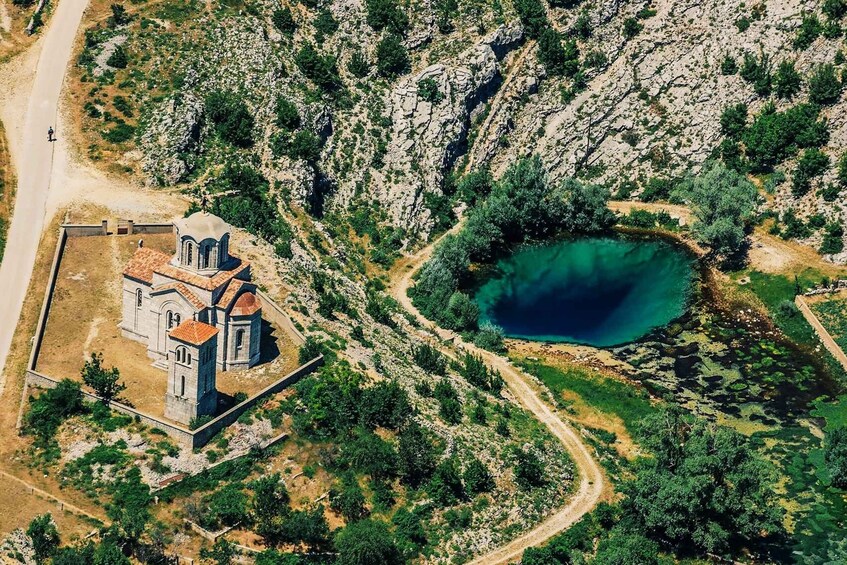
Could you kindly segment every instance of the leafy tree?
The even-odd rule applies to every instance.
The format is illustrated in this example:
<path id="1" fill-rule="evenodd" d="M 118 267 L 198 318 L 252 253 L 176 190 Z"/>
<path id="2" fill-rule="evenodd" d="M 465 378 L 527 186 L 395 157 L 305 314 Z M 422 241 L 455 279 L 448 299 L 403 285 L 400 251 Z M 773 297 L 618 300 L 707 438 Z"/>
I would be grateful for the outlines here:
<path id="1" fill-rule="evenodd" d="M 462 366 L 459 373 L 470 383 L 477 387 L 494 394 L 499 393 L 503 385 L 502 378 L 498 371 L 491 370 L 486 366 L 481 357 L 470 353 L 466 353 L 463 359 Z"/>
<path id="2" fill-rule="evenodd" d="M 730 55 L 726 55 L 722 61 L 721 66 L 721 74 L 727 76 L 731 75 L 735 75 L 738 71 L 738 66 L 735 57 Z"/>
<path id="3" fill-rule="evenodd" d="M 459 8 L 457 0 L 436 0 L 434 4 L 436 24 L 440 32 L 445 34 L 453 31 L 454 27 L 452 20 L 458 14 Z"/>
<path id="4" fill-rule="evenodd" d="M 456 291 L 452 294 L 448 303 L 446 315 L 447 321 L 447 326 L 461 331 L 466 330 L 472 330 L 476 329 L 479 315 L 479 309 L 476 303 L 472 300 L 468 294 Z"/>
<path id="5" fill-rule="evenodd" d="M 211 122 L 215 125 L 215 129 L 222 139 L 238 147 L 245 148 L 252 146 L 253 140 L 254 119 L 245 103 L 233 93 L 215 91 L 207 96 L 205 102 L 206 112 Z"/>
<path id="6" fill-rule="evenodd" d="M 643 24 L 633 17 L 629 17 L 624 20 L 623 29 L 622 29 L 624 37 L 627 39 L 631 39 L 638 35 L 643 28 Z"/>
<path id="7" fill-rule="evenodd" d="M 255 561 L 255 565 L 301 565 L 303 562 L 300 556 L 295 553 L 279 552 L 278 550 L 271 548 L 272 549 L 267 549 L 256 555 Z"/>
<path id="8" fill-rule="evenodd" d="M 319 504 L 310 509 L 304 510 L 292 511 L 288 518 L 283 522 L 279 536 L 282 543 L 302 544 L 312 548 L 319 548 L 325 546 L 330 538 L 329 527 L 324 515 L 324 507 Z"/>
<path id="9" fill-rule="evenodd" d="M 749 53 L 745 53 L 743 64 L 740 71 L 740 76 L 747 82 L 752 84 L 756 93 L 761 96 L 766 96 L 770 93 L 772 80 L 769 59 L 766 54 L 762 53 L 759 59 Z"/>
<path id="10" fill-rule="evenodd" d="M 825 227 L 824 236 L 819 251 L 822 254 L 831 254 L 840 253 L 844 248 L 844 244 L 843 240 L 844 230 L 840 223 L 834 222 L 829 224 Z"/>
<path id="11" fill-rule="evenodd" d="M 792 182 L 792 193 L 797 197 L 802 196 L 808 193 L 811 187 L 811 181 L 825 172 L 830 163 L 829 157 L 817 148 L 812 148 L 805 150 L 798 162 L 793 175 Z"/>
<path id="12" fill-rule="evenodd" d="M 803 16 L 801 24 L 793 41 L 794 48 L 800 50 L 805 50 L 821 35 L 823 28 L 818 18 L 814 13 L 810 13 Z"/>
<path id="13" fill-rule="evenodd" d="M 444 421 L 450 424 L 457 424 L 461 422 L 462 418 L 462 404 L 457 392 L 447 379 L 441 379 L 436 385 L 434 389 L 434 395 L 439 404 L 439 414 Z"/>
<path id="14" fill-rule="evenodd" d="M 356 77 L 359 78 L 365 78 L 370 73 L 370 63 L 360 50 L 355 50 L 352 54 L 348 63 L 348 71 Z"/>
<path id="15" fill-rule="evenodd" d="M 337 565 L 372 565 L 378 563 L 382 565 L 401 565 L 404 561 L 385 523 L 369 519 L 350 523 L 336 534 L 334 544 L 338 552 Z"/>
<path id="16" fill-rule="evenodd" d="M 836 74 L 834 65 L 828 63 L 816 66 L 808 80 L 809 84 L 809 100 L 813 103 L 825 105 L 832 104 L 838 101 L 841 95 L 842 85 Z"/>
<path id="17" fill-rule="evenodd" d="M 316 29 L 316 40 L 320 43 L 325 35 L 333 35 L 338 29 L 339 25 L 333 16 L 330 10 L 326 8 L 321 8 L 313 23 Z"/>
<path id="18" fill-rule="evenodd" d="M 314 82 L 320 89 L 326 92 L 332 92 L 341 88 L 342 84 L 337 69 L 335 57 L 328 55 L 323 55 L 319 53 L 311 42 L 306 42 L 295 55 L 294 61 L 298 68 L 303 74 L 307 78 Z"/>
<path id="19" fill-rule="evenodd" d="M 378 479 L 385 479 L 395 477 L 397 468 L 397 453 L 393 445 L 372 432 L 364 429 L 357 429 L 353 438 L 342 445 L 342 457 L 354 469 L 358 472 L 366 474 Z"/>
<path id="20" fill-rule="evenodd" d="M 599 185 L 582 183 L 572 178 L 566 178 L 556 191 L 556 196 L 564 202 L 560 212 L 560 220 L 562 228 L 572 233 L 599 233 L 607 231 L 613 227 L 616 222 L 615 214 L 606 206 L 611 194 L 608 189 Z M 553 212 L 559 212 L 554 207 Z"/>
<path id="21" fill-rule="evenodd" d="M 721 163 L 716 162 L 706 166 L 700 175 L 683 183 L 676 191 L 675 197 L 688 201 L 692 206 L 696 221 L 691 228 L 697 239 L 709 245 L 716 253 L 730 255 L 740 249 L 745 237 L 744 227 L 754 210 L 757 194 L 756 187 L 743 176 L 735 171 L 727 168 Z"/>
<path id="22" fill-rule="evenodd" d="M 362 519 L 367 516 L 368 512 L 365 506 L 365 498 L 360 486 L 354 476 L 346 475 L 340 484 L 335 485 L 331 488 L 329 493 L 330 507 L 336 512 L 343 516 L 347 523 Z"/>
<path id="23" fill-rule="evenodd" d="M 362 426 L 372 429 L 378 426 L 394 430 L 400 429 L 409 419 L 413 410 L 405 391 L 394 381 L 381 381 L 368 388 L 364 389 L 361 393 L 359 408 L 359 421 Z"/>
<path id="24" fill-rule="evenodd" d="M 682 407 L 672 406 L 661 410 L 645 419 L 641 427 L 650 432 L 645 435 L 645 446 L 653 451 L 655 458 L 644 463 L 635 480 L 625 486 L 624 510 L 635 526 L 652 538 L 662 540 L 681 548 L 696 548 L 704 552 L 721 552 L 740 545 L 733 540 L 752 540 L 781 531 L 781 514 L 770 482 L 772 474 L 770 467 L 751 450 L 745 437 L 734 431 L 696 420 L 684 413 Z"/>
<path id="25" fill-rule="evenodd" d="M 724 135 L 733 138 L 737 138 L 744 130 L 746 126 L 748 108 L 745 103 L 737 103 L 739 104 L 730 105 L 724 108 L 720 118 L 721 130 Z"/>
<path id="26" fill-rule="evenodd" d="M 436 503 L 445 506 L 451 505 L 464 498 L 464 488 L 461 480 L 461 476 L 456 459 L 453 457 L 441 461 L 436 468 L 427 486 L 426 490 Z"/>
<path id="27" fill-rule="evenodd" d="M 576 37 L 582 39 L 589 39 L 592 35 L 593 32 L 591 22 L 591 18 L 588 10 L 583 10 L 576 19 L 574 23 L 566 33 L 571 37 Z"/>
<path id="28" fill-rule="evenodd" d="M 563 47 L 560 34 L 552 28 L 547 27 L 541 33 L 539 38 L 537 55 L 539 60 L 550 75 L 572 77 L 579 69 L 579 51 L 575 40 L 568 40 Z"/>
<path id="29" fill-rule="evenodd" d="M 800 90 L 802 80 L 800 75 L 795 68 L 794 61 L 783 60 L 780 64 L 777 69 L 774 79 L 774 91 L 777 96 L 784 99 L 789 99 L 794 97 Z"/>
<path id="30" fill-rule="evenodd" d="M 201 558 L 213 561 L 218 565 L 229 565 L 233 562 L 234 558 L 237 554 L 235 544 L 222 537 L 217 539 L 211 548 L 205 547 L 201 548 L 200 554 Z"/>
<path id="31" fill-rule="evenodd" d="M 513 452 L 513 469 L 515 476 L 516 483 L 522 488 L 527 489 L 543 485 L 545 481 L 543 467 L 537 455 L 531 451 L 518 448 L 515 448 Z"/>
<path id="32" fill-rule="evenodd" d="M 132 545 L 136 544 L 141 537 L 151 517 L 148 506 L 152 503 L 149 486 L 142 482 L 140 469 L 133 466 L 121 477 L 116 481 L 112 488 L 112 500 L 107 506 L 107 515 L 113 522 L 111 528 L 118 538 Z"/>
<path id="33" fill-rule="evenodd" d="M 289 495 L 279 473 L 259 477 L 248 486 L 255 492 L 249 507 L 253 520 L 259 524 L 268 523 L 288 513 Z"/>
<path id="34" fill-rule="evenodd" d="M 613 532 L 610 536 L 602 538 L 597 547 L 597 550 L 592 565 L 628 565 L 636 563 L 640 565 L 657 565 L 661 562 L 658 557 L 659 549 L 658 545 L 654 542 L 637 533 L 625 532 Z"/>
<path id="35" fill-rule="evenodd" d="M 124 554 L 120 547 L 112 541 L 106 540 L 97 545 L 94 551 L 93 558 L 93 565 L 130 565 L 131 561 Z"/>
<path id="36" fill-rule="evenodd" d="M 822 12 L 832 20 L 840 20 L 847 12 L 847 2 L 844 0 L 824 0 L 822 7 Z"/>
<path id="37" fill-rule="evenodd" d="M 520 561 L 521 565 L 561 565 L 563 562 L 556 558 L 553 554 L 552 550 L 548 547 L 528 547 L 524 552 Z"/>
<path id="38" fill-rule="evenodd" d="M 516 0 L 514 6 L 520 20 L 527 36 L 532 39 L 540 38 L 541 32 L 549 25 L 547 18 L 546 11 L 542 3 L 538 0 Z"/>
<path id="39" fill-rule="evenodd" d="M 399 435 L 398 454 L 398 469 L 403 483 L 414 488 L 427 481 L 434 471 L 436 464 L 436 454 L 435 447 L 427 433 L 421 426 L 414 421 L 410 421 L 401 431 Z"/>
<path id="40" fill-rule="evenodd" d="M 84 384 L 92 388 L 96 393 L 104 402 L 108 402 L 116 398 L 120 393 L 126 389 L 126 385 L 119 382 L 120 374 L 117 368 L 106 369 L 102 367 L 103 358 L 102 353 L 93 353 L 90 359 L 86 360 L 81 370 L 81 374 Z"/>
<path id="41" fill-rule="evenodd" d="M 437 83 L 433 77 L 427 77 L 418 82 L 418 89 L 417 87 L 418 96 L 423 100 L 435 104 L 439 103 L 440 101 L 444 99 L 444 95 L 440 91 Z"/>
<path id="42" fill-rule="evenodd" d="M 436 348 L 424 342 L 423 344 L 413 347 L 412 352 L 413 359 L 416 364 L 427 372 L 437 375 L 446 375 L 447 360 L 444 355 L 439 352 Z"/>
<path id="43" fill-rule="evenodd" d="M 397 35 L 389 34 L 378 43 L 376 51 L 377 63 L 377 70 L 380 75 L 389 78 L 393 78 L 406 73 L 410 68 L 410 61 L 405 48 Z"/>
<path id="44" fill-rule="evenodd" d="M 427 542 L 426 532 L 423 527 L 421 517 L 417 512 L 407 510 L 406 508 L 399 508 L 392 518 L 392 522 L 395 526 L 395 534 L 403 555 L 407 557 L 412 557 L 418 554 L 421 548 L 425 546 Z"/>
<path id="45" fill-rule="evenodd" d="M 115 47 L 113 52 L 106 61 L 106 64 L 110 67 L 118 69 L 124 69 L 128 66 L 129 58 L 125 49 L 120 45 Z"/>
<path id="46" fill-rule="evenodd" d="M 467 465 L 463 474 L 463 481 L 468 494 L 474 496 L 478 494 L 492 491 L 495 486 L 493 478 L 489 470 L 484 464 L 474 457 Z"/>
<path id="47" fill-rule="evenodd" d="M 837 177 L 839 184 L 843 187 L 847 187 L 847 152 L 844 152 L 840 157 L 838 162 Z"/>
<path id="48" fill-rule="evenodd" d="M 289 132 L 294 131 L 301 126 L 301 118 L 297 107 L 285 97 L 281 95 L 276 99 L 276 124 L 278 128 Z"/>
<path id="49" fill-rule="evenodd" d="M 277 29 L 282 33 L 288 36 L 293 35 L 296 30 L 297 26 L 295 22 L 290 8 L 287 6 L 283 8 L 275 10 L 272 15 L 272 22 Z"/>
<path id="50" fill-rule="evenodd" d="M 365 5 L 367 14 L 366 19 L 367 23 L 376 31 L 386 30 L 392 34 L 405 35 L 409 25 L 409 21 L 406 15 L 395 0 L 366 0 Z"/>
<path id="51" fill-rule="evenodd" d="M 44 391 L 37 398 L 30 396 L 29 401 L 30 407 L 24 418 L 24 431 L 37 437 L 37 446 L 45 447 L 61 424 L 70 417 L 84 412 L 86 408 L 84 404 L 80 384 L 69 379 L 62 379 L 55 388 Z"/>
<path id="52" fill-rule="evenodd" d="M 118 27 L 127 24 L 131 19 L 123 4 L 113 3 L 110 7 L 112 14 L 109 21 L 112 27 Z"/>
<path id="53" fill-rule="evenodd" d="M 833 484 L 836 488 L 847 489 L 847 426 L 841 426 L 828 431 L 825 437 L 824 450 L 825 463 Z"/>
<path id="54" fill-rule="evenodd" d="M 51 514 L 47 513 L 42 515 L 36 516 L 30 523 L 26 531 L 27 536 L 31 539 L 35 558 L 38 563 L 44 562 L 55 553 L 60 542 L 60 535 Z"/>

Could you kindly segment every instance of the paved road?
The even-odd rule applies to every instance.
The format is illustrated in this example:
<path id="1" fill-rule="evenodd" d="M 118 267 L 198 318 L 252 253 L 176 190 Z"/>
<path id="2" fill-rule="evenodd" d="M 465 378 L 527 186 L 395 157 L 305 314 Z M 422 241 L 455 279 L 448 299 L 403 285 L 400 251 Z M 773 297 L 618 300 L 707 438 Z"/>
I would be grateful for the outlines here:
<path id="1" fill-rule="evenodd" d="M 53 152 L 55 143 L 65 143 L 61 132 L 57 132 L 58 142 L 47 143 L 47 128 L 57 123 L 57 107 L 67 66 L 69 62 L 75 37 L 88 0 L 60 0 L 42 40 L 41 51 L 25 117 L 20 148 L 15 155 L 14 164 L 18 180 L 15 207 L 8 235 L 6 251 L 0 270 L 0 368 L 4 368 L 32 273 L 40 239 L 45 223 L 45 209 L 51 181 Z M 0 377 L 0 391 L 6 379 Z"/>
<path id="2" fill-rule="evenodd" d="M 508 359 L 477 347 L 462 340 L 461 336 L 452 331 L 440 328 L 427 319 L 415 308 L 407 294 L 415 272 L 432 254 L 436 241 L 404 261 L 395 272 L 390 289 L 392 296 L 426 328 L 431 329 L 442 339 L 482 357 L 488 366 L 499 371 L 509 389 L 523 406 L 533 414 L 562 444 L 569 454 L 575 465 L 579 481 L 576 491 L 565 505 L 534 528 L 505 545 L 475 559 L 470 565 L 489 565 L 519 561 L 526 548 L 541 544 L 570 526 L 595 507 L 603 493 L 605 478 L 599 465 L 576 430 L 561 419 L 537 394 L 526 375 L 511 364 Z M 461 226 L 461 221 L 450 232 L 457 232 Z"/>

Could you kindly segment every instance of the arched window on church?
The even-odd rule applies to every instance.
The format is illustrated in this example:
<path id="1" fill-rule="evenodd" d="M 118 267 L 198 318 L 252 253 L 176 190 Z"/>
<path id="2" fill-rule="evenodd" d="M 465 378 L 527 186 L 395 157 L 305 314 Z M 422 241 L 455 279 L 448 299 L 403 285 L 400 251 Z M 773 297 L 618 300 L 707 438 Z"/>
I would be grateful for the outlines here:
<path id="1" fill-rule="evenodd" d="M 235 335 L 235 340 L 236 358 L 240 357 L 244 344 L 244 329 L 237 329 Z"/>
<path id="2" fill-rule="evenodd" d="M 210 267 L 210 246 L 204 245 L 202 248 L 202 268 L 206 269 Z"/>
<path id="3" fill-rule="evenodd" d="M 174 313 L 173 316 L 173 322 L 175 327 L 180 325 L 181 321 L 181 315 L 178 313 Z"/>
<path id="4" fill-rule="evenodd" d="M 136 292 L 136 308 L 141 308 L 143 303 L 143 294 L 141 289 L 137 289 Z"/>
<path id="5" fill-rule="evenodd" d="M 180 391 L 179 396 L 185 396 L 185 376 L 181 376 Z"/>
<path id="6" fill-rule="evenodd" d="M 192 266 L 193 262 L 193 245 L 190 243 L 187 244 L 187 248 L 186 257 L 187 257 L 186 264 L 190 266 Z"/>
<path id="7" fill-rule="evenodd" d="M 166 318 L 167 328 L 169 330 L 173 329 L 174 325 L 174 314 L 173 312 L 169 310 L 166 314 Z"/>

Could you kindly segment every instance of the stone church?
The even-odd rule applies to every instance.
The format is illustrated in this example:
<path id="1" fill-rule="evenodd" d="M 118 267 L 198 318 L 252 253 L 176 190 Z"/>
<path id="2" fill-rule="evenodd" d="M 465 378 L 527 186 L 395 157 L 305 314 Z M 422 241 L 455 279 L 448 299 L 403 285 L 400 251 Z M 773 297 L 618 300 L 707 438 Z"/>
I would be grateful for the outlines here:
<path id="1" fill-rule="evenodd" d="M 230 226 L 220 218 L 206 212 L 198 212 L 175 222 L 176 252 L 173 256 L 145 247 L 141 243 L 123 272 L 123 296 L 121 329 L 124 336 L 144 343 L 155 367 L 168 371 L 165 417 L 187 424 L 192 418 L 214 413 L 217 406 L 216 371 L 247 368 L 259 362 L 261 330 L 261 303 L 251 282 L 250 263 L 229 254 Z"/>

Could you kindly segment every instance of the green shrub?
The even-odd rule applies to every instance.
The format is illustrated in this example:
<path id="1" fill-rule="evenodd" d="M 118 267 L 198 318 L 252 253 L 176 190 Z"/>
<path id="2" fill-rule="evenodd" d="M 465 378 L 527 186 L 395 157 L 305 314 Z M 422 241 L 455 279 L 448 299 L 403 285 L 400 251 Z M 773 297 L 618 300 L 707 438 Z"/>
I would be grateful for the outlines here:
<path id="1" fill-rule="evenodd" d="M 735 57 L 730 55 L 726 55 L 723 59 L 721 65 L 721 73 L 726 76 L 731 75 L 735 75 L 738 71 L 738 66 Z"/>
<path id="2" fill-rule="evenodd" d="M 810 148 L 805 150 L 798 162 L 793 174 L 792 183 L 792 192 L 795 197 L 799 197 L 808 193 L 811 187 L 811 181 L 815 178 L 823 174 L 828 167 L 830 163 L 829 157 L 818 149 L 814 148 Z"/>
<path id="3" fill-rule="evenodd" d="M 332 14 L 327 8 L 323 8 L 319 12 L 313 23 L 317 32 L 316 37 L 316 41 L 321 42 L 324 35 L 333 35 L 337 30 L 339 26 L 338 22 L 335 19 Z"/>
<path id="4" fill-rule="evenodd" d="M 801 24 L 793 41 L 794 48 L 800 50 L 805 50 L 820 36 L 823 30 L 822 26 L 816 14 L 804 14 Z"/>
<path id="5" fill-rule="evenodd" d="M 436 104 L 443 100 L 444 96 L 439 90 L 437 82 L 433 78 L 429 77 L 418 82 L 418 96 L 423 100 L 431 103 Z"/>
<path id="6" fill-rule="evenodd" d="M 102 136 L 105 140 L 111 143 L 122 143 L 132 139 L 135 133 L 135 128 L 128 124 L 122 122 L 117 124 L 112 128 L 103 133 Z"/>
<path id="7" fill-rule="evenodd" d="M 624 37 L 628 39 L 632 39 L 643 29 L 643 25 L 635 18 L 630 17 L 625 19 L 622 30 Z"/>
<path id="8" fill-rule="evenodd" d="M 365 4 L 366 10 L 366 21 L 374 30 L 379 31 L 386 30 L 392 34 L 405 35 L 409 25 L 409 19 L 395 0 L 366 0 Z"/>
<path id="9" fill-rule="evenodd" d="M 567 40 L 563 46 L 560 34 L 551 28 L 547 28 L 542 31 L 538 41 L 538 49 L 537 53 L 538 59 L 550 75 L 572 77 L 579 69 L 579 50 L 575 40 Z"/>
<path id="10" fill-rule="evenodd" d="M 437 375 L 446 375 L 447 359 L 437 349 L 426 343 L 419 345 L 412 348 L 413 361 L 421 368 L 430 373 Z"/>
<path id="11" fill-rule="evenodd" d="M 841 82 L 836 75 L 835 68 L 833 64 L 824 64 L 816 66 L 808 80 L 809 84 L 809 99 L 812 103 L 826 105 L 833 104 L 839 100 L 841 94 L 842 86 Z"/>
<path id="12" fill-rule="evenodd" d="M 52 439 L 61 424 L 70 417 L 84 413 L 86 409 L 79 383 L 68 379 L 63 379 L 54 388 L 43 391 L 38 397 L 30 396 L 29 401 L 29 409 L 24 417 L 23 429 L 26 433 L 36 436 L 37 444 L 44 447 Z"/>
<path id="13" fill-rule="evenodd" d="M 794 61 L 781 61 L 774 78 L 774 92 L 779 98 L 789 99 L 795 96 L 800 90 L 802 80 L 795 68 Z"/>
<path id="14" fill-rule="evenodd" d="M 348 63 L 348 71 L 356 77 L 359 78 L 364 78 L 370 73 L 370 63 L 364 55 L 359 50 L 355 50 L 352 54 Z"/>
<path id="15" fill-rule="evenodd" d="M 380 75 L 388 78 L 392 78 L 404 74 L 410 70 L 410 63 L 408 55 L 405 48 L 401 42 L 399 36 L 391 34 L 385 37 L 378 43 L 376 52 L 377 64 L 377 70 Z"/>
<path id="16" fill-rule="evenodd" d="M 272 21 L 275 27 L 282 33 L 289 36 L 293 35 L 297 27 L 290 8 L 286 6 L 285 8 L 278 9 L 273 12 Z"/>
<path id="17" fill-rule="evenodd" d="M 297 107 L 284 96 L 279 96 L 276 101 L 276 124 L 278 128 L 288 132 L 292 132 L 298 129 L 301 124 L 301 119 Z"/>
<path id="18" fill-rule="evenodd" d="M 124 69 L 128 66 L 129 60 L 128 56 L 123 46 L 118 45 L 106 61 L 107 65 L 113 68 L 120 69 Z"/>
<path id="19" fill-rule="evenodd" d="M 534 39 L 539 38 L 543 30 L 549 26 L 544 5 L 538 0 L 515 0 L 514 6 L 526 34 L 529 38 Z"/>
<path id="20" fill-rule="evenodd" d="M 206 97 L 205 104 L 206 113 L 209 119 L 214 124 L 215 129 L 222 139 L 238 147 L 245 148 L 250 147 L 253 143 L 253 135 L 254 119 L 243 100 L 232 93 L 217 91 L 211 93 Z"/>
<path id="21" fill-rule="evenodd" d="M 296 53 L 294 59 L 295 63 L 304 76 L 312 81 L 321 89 L 326 92 L 332 92 L 340 89 L 342 85 L 341 80 L 338 74 L 335 57 L 328 55 L 322 55 L 316 50 L 311 42 L 306 42 L 304 46 Z"/>

